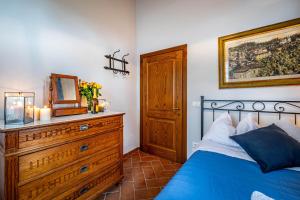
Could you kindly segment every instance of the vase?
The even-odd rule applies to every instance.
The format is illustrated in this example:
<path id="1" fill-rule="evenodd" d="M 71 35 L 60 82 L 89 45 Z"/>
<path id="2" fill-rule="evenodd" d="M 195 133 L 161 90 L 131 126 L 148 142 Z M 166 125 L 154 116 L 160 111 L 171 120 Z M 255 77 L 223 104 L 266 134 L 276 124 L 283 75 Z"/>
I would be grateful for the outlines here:
<path id="1" fill-rule="evenodd" d="M 92 99 L 88 99 L 87 101 L 88 107 L 88 111 L 92 111 L 93 101 Z"/>
<path id="2" fill-rule="evenodd" d="M 85 96 L 81 96 L 81 106 L 84 107 L 88 107 L 88 101 L 86 97 Z"/>

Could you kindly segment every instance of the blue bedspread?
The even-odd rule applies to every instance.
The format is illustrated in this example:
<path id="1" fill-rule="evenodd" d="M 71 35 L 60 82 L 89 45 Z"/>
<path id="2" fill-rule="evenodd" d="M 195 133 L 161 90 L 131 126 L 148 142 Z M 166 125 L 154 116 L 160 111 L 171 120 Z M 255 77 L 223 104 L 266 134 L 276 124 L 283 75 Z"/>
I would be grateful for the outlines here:
<path id="1" fill-rule="evenodd" d="M 200 200 L 249 200 L 253 191 L 258 191 L 278 200 L 300 200 L 300 172 L 289 170 L 279 170 L 264 174 L 256 163 L 212 152 L 200 151 L 196 151 L 191 157 L 176 174 L 162 191 L 156 198 L 156 200 L 191 200 L 195 199 Z"/>

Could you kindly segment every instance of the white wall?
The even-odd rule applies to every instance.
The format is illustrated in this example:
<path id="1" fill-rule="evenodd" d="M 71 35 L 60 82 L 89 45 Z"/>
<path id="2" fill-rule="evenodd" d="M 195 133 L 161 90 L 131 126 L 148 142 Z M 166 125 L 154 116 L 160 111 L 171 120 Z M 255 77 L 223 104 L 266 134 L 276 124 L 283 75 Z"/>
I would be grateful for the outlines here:
<path id="1" fill-rule="evenodd" d="M 124 149 L 126 153 L 139 145 L 138 118 L 137 104 L 136 75 L 135 16 L 135 0 L 129 0 L 17 0 L 0 0 L 0 108 L 1 118 L 3 118 L 3 91 L 36 91 L 37 105 L 41 106 L 47 101 L 45 83 L 51 73 L 58 73 L 76 75 L 87 81 L 95 81 L 103 84 L 103 96 L 111 101 L 112 110 L 125 112 Z M 103 69 L 107 62 L 103 55 L 111 53 L 117 49 L 121 49 L 121 56 L 126 53 L 130 53 L 129 60 L 129 69 L 131 74 L 125 78 L 121 76 L 115 76 L 109 71 Z"/>
<path id="2" fill-rule="evenodd" d="M 209 98 L 262 99 L 300 99 L 300 86 L 295 86 L 264 88 L 234 89 L 218 90 L 218 54 L 217 37 L 226 35 L 300 17 L 300 0 L 250 0 L 246 1 L 236 0 L 213 0 L 209 1 L 203 0 L 189 0 L 185 1 L 181 0 L 137 0 L 137 12 L 136 16 L 137 20 L 137 55 L 148 52 L 187 43 L 188 45 L 188 152 L 190 155 L 192 141 L 198 141 L 200 138 L 200 113 L 199 108 L 192 107 L 192 101 L 199 101 L 200 95 L 204 95 Z"/>

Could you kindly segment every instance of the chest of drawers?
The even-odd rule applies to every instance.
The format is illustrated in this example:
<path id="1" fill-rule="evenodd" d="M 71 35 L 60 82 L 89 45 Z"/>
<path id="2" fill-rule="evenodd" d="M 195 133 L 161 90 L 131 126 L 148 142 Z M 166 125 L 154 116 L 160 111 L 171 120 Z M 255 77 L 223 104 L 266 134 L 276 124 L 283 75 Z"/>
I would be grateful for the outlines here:
<path id="1" fill-rule="evenodd" d="M 10 200 L 21 199 L 19 200 L 40 199 L 93 199 L 106 189 L 121 180 L 123 176 L 122 164 L 123 146 L 123 113 L 104 113 L 106 114 L 93 115 L 89 114 L 78 116 L 58 118 L 46 123 L 39 123 L 20 126 L 0 126 L 0 199 Z"/>

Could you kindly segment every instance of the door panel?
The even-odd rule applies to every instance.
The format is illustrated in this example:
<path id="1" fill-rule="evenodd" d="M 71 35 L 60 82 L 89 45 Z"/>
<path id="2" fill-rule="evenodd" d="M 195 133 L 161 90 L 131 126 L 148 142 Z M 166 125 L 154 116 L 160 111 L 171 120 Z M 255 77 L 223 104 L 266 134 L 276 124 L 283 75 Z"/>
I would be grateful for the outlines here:
<path id="1" fill-rule="evenodd" d="M 147 91 L 148 89 L 147 96 L 147 111 L 162 111 L 166 110 L 168 111 L 172 110 L 175 106 L 175 98 L 176 98 L 174 89 L 175 87 L 175 80 L 176 68 L 174 60 L 168 60 L 165 62 L 160 62 L 162 63 L 156 62 L 152 63 L 150 62 L 146 64 L 147 76 Z"/>
<path id="2" fill-rule="evenodd" d="M 148 120 L 149 126 L 147 130 L 148 132 L 147 137 L 148 135 L 147 142 L 148 144 L 157 148 L 164 148 L 175 152 L 176 151 L 175 147 L 176 147 L 175 143 L 176 137 L 176 124 L 174 120 L 165 119 L 153 118 L 148 118 Z"/>
<path id="3" fill-rule="evenodd" d="M 152 153 L 171 160 L 181 162 L 185 161 L 185 143 L 186 131 L 183 130 L 185 121 L 184 117 L 186 99 L 184 99 L 184 84 L 186 73 L 185 65 L 186 61 L 186 49 L 181 48 L 157 52 L 154 54 L 142 55 L 141 60 L 141 137 L 142 149 L 147 152 Z"/>

